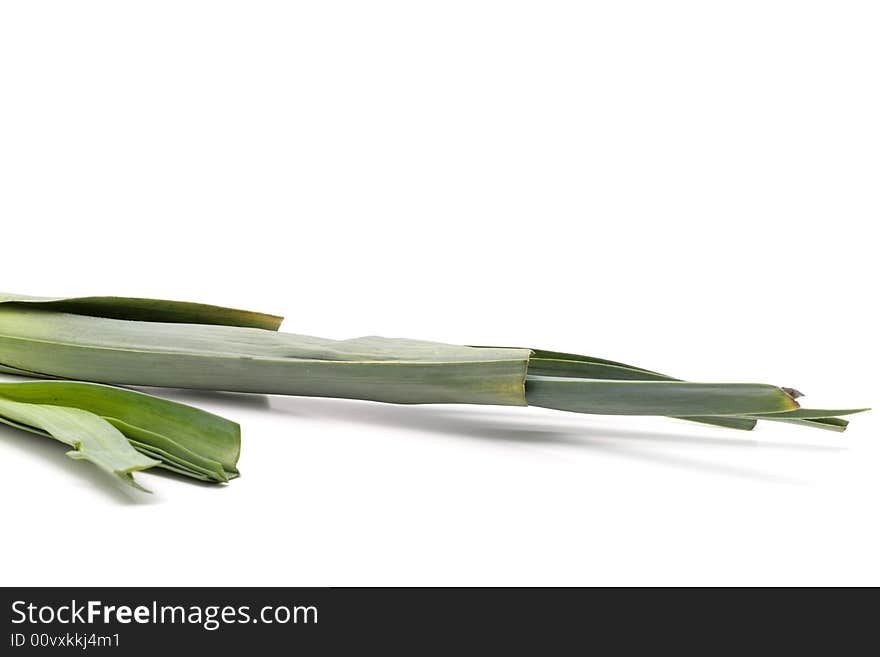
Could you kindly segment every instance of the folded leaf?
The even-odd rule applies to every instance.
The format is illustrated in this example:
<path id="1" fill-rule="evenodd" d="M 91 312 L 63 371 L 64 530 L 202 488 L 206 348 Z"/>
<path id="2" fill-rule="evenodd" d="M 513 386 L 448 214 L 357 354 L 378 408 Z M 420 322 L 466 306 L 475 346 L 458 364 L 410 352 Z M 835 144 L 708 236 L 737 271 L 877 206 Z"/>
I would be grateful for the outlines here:
<path id="1" fill-rule="evenodd" d="M 146 457 L 134 449 L 123 434 L 108 422 L 95 414 L 80 409 L 52 405 L 16 402 L 0 396 L 0 422 L 23 429 L 49 436 L 72 447 L 73 451 L 67 453 L 71 458 L 87 460 L 132 486 L 146 490 L 136 483 L 132 475 L 134 471 L 141 470 L 159 465 L 159 461 Z"/>
<path id="2" fill-rule="evenodd" d="M 534 349 L 529 364 L 528 374 L 536 376 L 557 376 L 573 378 L 591 378 L 608 380 L 655 381 L 682 381 L 663 374 L 615 361 L 568 353 Z M 726 416 L 709 417 L 689 416 L 678 416 L 682 419 L 731 428 L 750 430 L 756 425 L 758 419 L 764 419 L 787 422 L 804 426 L 841 431 L 846 429 L 848 422 L 832 416 L 861 412 L 870 409 L 828 410 L 796 409 L 791 411 L 768 414 L 754 414 L 740 417 Z"/>
<path id="3" fill-rule="evenodd" d="M 663 415 L 686 416 L 743 415 L 753 413 L 768 413 L 795 409 L 798 405 L 787 393 L 778 387 L 761 384 L 737 384 L 695 383 L 671 381 L 611 381 L 537 376 L 527 379 L 527 395 L 531 405 L 578 412 L 614 415 Z"/>
<path id="4" fill-rule="evenodd" d="M 80 423 L 77 428 L 80 436 L 90 435 L 87 429 L 92 428 L 106 443 L 112 435 L 117 443 L 121 436 L 125 449 L 113 453 L 135 455 L 142 459 L 131 464 L 151 463 L 146 467 L 157 466 L 204 480 L 223 482 L 239 475 L 236 466 L 240 450 L 240 427 L 235 423 L 194 407 L 139 392 L 91 383 L 68 381 L 32 381 L 17 383 L 0 383 L 0 403 L 10 410 L 3 414 L 7 423 L 27 429 L 38 429 L 61 440 L 52 430 L 64 425 L 32 424 L 22 418 L 29 409 L 46 409 L 60 417 L 91 417 L 88 425 Z M 82 444 L 90 447 L 87 458 L 96 452 L 92 437 Z"/>

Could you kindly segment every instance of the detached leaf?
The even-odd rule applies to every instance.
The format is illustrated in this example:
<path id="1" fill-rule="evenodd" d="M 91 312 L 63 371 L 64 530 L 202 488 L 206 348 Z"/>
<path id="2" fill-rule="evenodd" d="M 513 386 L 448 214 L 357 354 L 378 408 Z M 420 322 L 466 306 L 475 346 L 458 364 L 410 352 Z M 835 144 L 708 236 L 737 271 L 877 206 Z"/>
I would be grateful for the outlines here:
<path id="1" fill-rule="evenodd" d="M 91 383 L 71 381 L 33 381 L 18 383 L 0 383 L 0 420 L 17 427 L 57 438 L 81 451 L 84 457 L 107 469 L 111 462 L 106 456 L 108 452 L 116 456 L 111 470 L 118 474 L 155 466 L 204 481 L 225 482 L 239 474 L 236 466 L 240 451 L 240 426 L 232 421 L 193 407 L 139 392 Z M 124 454 L 128 460 L 120 462 Z"/>
<path id="2" fill-rule="evenodd" d="M 67 453 L 68 457 L 89 461 L 128 484 L 140 489 L 147 490 L 135 482 L 132 472 L 156 466 L 161 462 L 142 455 L 131 446 L 125 436 L 108 422 L 95 414 L 80 409 L 49 405 L 17 402 L 0 397 L 0 422 L 36 433 L 49 436 L 72 447 L 73 451 Z"/>

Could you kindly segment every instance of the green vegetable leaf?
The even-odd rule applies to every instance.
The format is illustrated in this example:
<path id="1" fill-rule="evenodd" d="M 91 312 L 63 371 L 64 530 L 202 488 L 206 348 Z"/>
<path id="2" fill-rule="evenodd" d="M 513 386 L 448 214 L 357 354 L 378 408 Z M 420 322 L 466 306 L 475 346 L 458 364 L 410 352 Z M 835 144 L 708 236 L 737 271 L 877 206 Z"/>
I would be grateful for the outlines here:
<path id="1" fill-rule="evenodd" d="M 750 430 L 760 418 L 843 431 L 847 422 L 836 417 L 850 411 L 799 409 L 794 390 L 759 384 L 693 383 L 616 361 L 556 351 L 498 347 L 470 347 L 412 340 L 375 337 L 335 340 L 277 332 L 281 317 L 202 304 L 112 297 L 39 298 L 0 294 L 0 371 L 34 377 L 86 380 L 107 383 L 361 399 L 397 403 L 455 403 L 541 406 L 584 413 L 669 416 L 719 426 Z M 235 475 L 234 462 L 238 452 L 219 453 L 199 436 L 178 437 L 185 427 L 157 430 L 155 425 L 100 411 L 100 415 L 125 434 L 137 449 L 162 461 L 163 468 L 220 481 Z"/>
<path id="2" fill-rule="evenodd" d="M 124 435 L 110 423 L 98 416 L 82 409 L 42 404 L 15 402 L 0 396 L 0 422 L 23 429 L 51 437 L 74 448 L 66 454 L 71 458 L 89 461 L 128 484 L 144 490 L 132 477 L 133 472 L 159 465 L 159 461 L 144 456 L 132 447 Z"/>
<path id="3" fill-rule="evenodd" d="M 224 482 L 239 475 L 236 465 L 240 451 L 240 426 L 224 418 L 190 406 L 135 391 L 90 383 L 71 381 L 31 381 L 19 383 L 0 383 L 0 413 L 9 424 L 55 437 L 69 443 L 70 433 L 56 435 L 65 425 L 29 422 L 23 413 L 34 419 L 40 419 L 33 409 L 49 409 L 48 413 L 71 420 L 86 417 L 77 427 L 78 436 L 96 436 L 107 442 L 112 435 L 117 444 L 120 438 L 124 441 L 125 450 L 117 453 L 137 456 L 140 460 L 132 461 L 132 465 L 150 463 L 144 467 L 156 466 L 202 480 Z M 86 458 L 98 452 L 94 445 L 80 438 L 80 442 L 88 447 Z"/>
<path id="4" fill-rule="evenodd" d="M 672 381 L 609 381 L 555 377 L 530 376 L 526 383 L 527 395 L 530 405 L 586 413 L 617 415 L 718 416 L 728 415 L 737 416 L 755 413 L 768 413 L 791 410 L 798 407 L 793 398 L 780 388 L 763 384 L 750 384 L 696 383 Z"/>
<path id="5" fill-rule="evenodd" d="M 456 403 L 526 405 L 523 385 L 530 351 L 524 349 L 478 348 L 415 340 L 372 337 L 338 340 L 234 326 L 122 320 L 63 313 L 48 309 L 0 302 L 0 365 L 49 377 L 119 384 L 362 399 L 399 403 Z"/>
<path id="6" fill-rule="evenodd" d="M 186 323 L 248 327 L 277 330 L 283 320 L 281 316 L 197 303 L 141 298 L 95 296 L 87 297 L 36 297 L 0 292 L 0 304 L 23 307 L 44 308 L 58 312 L 115 319 L 160 322 Z"/>

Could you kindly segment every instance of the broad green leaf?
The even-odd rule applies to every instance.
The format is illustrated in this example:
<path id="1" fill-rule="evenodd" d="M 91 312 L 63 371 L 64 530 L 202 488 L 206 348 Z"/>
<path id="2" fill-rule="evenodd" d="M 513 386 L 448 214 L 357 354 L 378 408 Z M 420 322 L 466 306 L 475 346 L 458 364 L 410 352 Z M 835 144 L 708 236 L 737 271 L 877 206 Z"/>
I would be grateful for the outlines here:
<path id="1" fill-rule="evenodd" d="M 526 405 L 523 383 L 530 351 L 523 349 L 484 349 L 413 340 L 370 337 L 347 340 L 331 340 L 251 328 L 106 319 L 0 304 L 0 365 L 52 377 L 122 384 L 363 399 L 400 403 L 457 403 Z"/>
<path id="2" fill-rule="evenodd" d="M 778 387 L 761 384 L 739 384 L 695 383 L 671 381 L 608 381 L 553 377 L 529 377 L 526 384 L 528 401 L 532 405 L 577 412 L 613 415 L 718 416 L 723 415 L 739 416 L 754 413 L 769 413 L 796 409 L 798 405 L 787 393 Z"/>
<path id="3" fill-rule="evenodd" d="M 680 381 L 680 379 L 615 361 L 570 353 L 533 349 L 529 363 L 528 374 L 534 376 L 557 376 L 577 378 L 592 378 L 606 380 L 662 381 Z M 752 430 L 757 423 L 755 419 L 731 417 L 682 417 L 670 416 L 680 419 L 739 430 Z"/>
<path id="4" fill-rule="evenodd" d="M 592 378 L 609 380 L 682 381 L 663 374 L 629 365 L 619 362 L 574 354 L 535 349 L 529 363 L 528 374 L 538 376 L 562 376 L 578 378 Z M 679 417 L 687 420 L 731 428 L 750 430 L 755 426 L 757 419 L 773 419 L 813 427 L 843 431 L 849 423 L 844 420 L 839 420 L 831 416 L 860 412 L 869 409 L 831 410 L 796 409 L 773 417 L 766 415 L 754 415 L 750 417 Z"/>
<path id="5" fill-rule="evenodd" d="M 193 407 L 139 392 L 103 385 L 72 381 L 36 381 L 17 383 L 0 383 L 0 398 L 16 402 L 74 408 L 93 413 L 125 436 L 137 447 L 151 456 L 159 456 L 163 464 L 184 468 L 215 481 L 224 482 L 238 475 L 236 465 L 240 451 L 240 429 L 237 423 Z"/>
<path id="6" fill-rule="evenodd" d="M 132 477 L 133 472 L 159 465 L 159 461 L 146 457 L 135 450 L 121 432 L 99 416 L 85 410 L 54 405 L 17 402 L 0 395 L 0 421 L 13 426 L 50 436 L 72 447 L 72 451 L 66 454 L 72 458 L 87 460 L 130 485 L 143 489 Z"/>

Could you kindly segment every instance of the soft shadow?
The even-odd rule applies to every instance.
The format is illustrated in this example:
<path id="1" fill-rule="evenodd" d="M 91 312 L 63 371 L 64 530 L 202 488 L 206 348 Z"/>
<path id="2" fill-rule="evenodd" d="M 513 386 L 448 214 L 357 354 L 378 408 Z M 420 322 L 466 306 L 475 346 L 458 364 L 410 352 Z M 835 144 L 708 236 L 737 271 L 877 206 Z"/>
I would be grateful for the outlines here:
<path id="1" fill-rule="evenodd" d="M 154 494 L 145 493 L 125 484 L 120 480 L 85 461 L 74 460 L 66 456 L 66 452 L 70 451 L 70 447 L 53 439 L 4 425 L 0 423 L 0 439 L 32 457 L 54 465 L 66 472 L 74 473 L 90 486 L 100 490 L 120 503 L 131 505 L 145 505 L 161 502 Z M 141 485 L 145 484 L 143 473 L 137 471 L 134 475 Z"/>
<path id="2" fill-rule="evenodd" d="M 523 414 L 512 412 L 506 415 L 462 408 L 451 409 L 442 407 L 394 405 L 341 399 L 272 397 L 270 404 L 273 411 L 296 416 L 408 429 L 460 439 L 473 439 L 533 445 L 560 445 L 573 448 L 594 450 L 628 459 L 769 483 L 804 484 L 802 480 L 741 466 L 689 458 L 676 454 L 664 454 L 655 449 L 644 449 L 640 442 L 656 445 L 683 445 L 705 447 L 734 447 L 747 448 L 770 447 L 789 451 L 836 452 L 846 451 L 844 447 L 808 445 L 735 437 L 725 438 L 664 433 L 658 434 L 649 431 L 589 426 L 587 416 L 577 416 L 578 422 L 561 425 L 529 420 L 524 424 Z M 668 419 L 667 422 L 685 422 Z M 737 430 L 726 430 L 738 434 Z"/>
<path id="3" fill-rule="evenodd" d="M 262 394 L 196 390 L 179 388 L 162 388 L 141 387 L 137 389 L 154 395 L 197 406 L 201 403 L 218 404 L 233 408 L 254 409 L 266 409 L 270 408 L 269 398 Z"/>
<path id="4" fill-rule="evenodd" d="M 657 418 L 657 422 L 667 422 L 674 426 L 686 426 L 725 433 L 730 437 L 717 437 L 705 435 L 667 434 L 658 434 L 651 431 L 586 427 L 580 424 L 570 424 L 567 429 L 576 433 L 591 431 L 608 437 L 633 439 L 670 444 L 728 447 L 732 446 L 753 447 L 770 447 L 790 451 L 815 452 L 846 452 L 848 447 L 829 445 L 816 445 L 766 440 L 761 437 L 762 429 L 773 428 L 759 423 L 757 429 L 750 431 L 745 431 L 720 427 L 715 428 L 675 418 Z M 486 415 L 474 410 L 467 409 L 455 415 L 468 416 L 476 420 L 486 420 Z M 841 438 L 839 433 L 817 429 L 806 429 L 815 433 L 826 435 L 833 440 Z M 570 416 L 582 418 L 587 422 L 589 415 L 564 414 Z M 752 436 L 744 439 L 740 436 Z M 437 409 L 447 413 L 444 409 Z"/>

